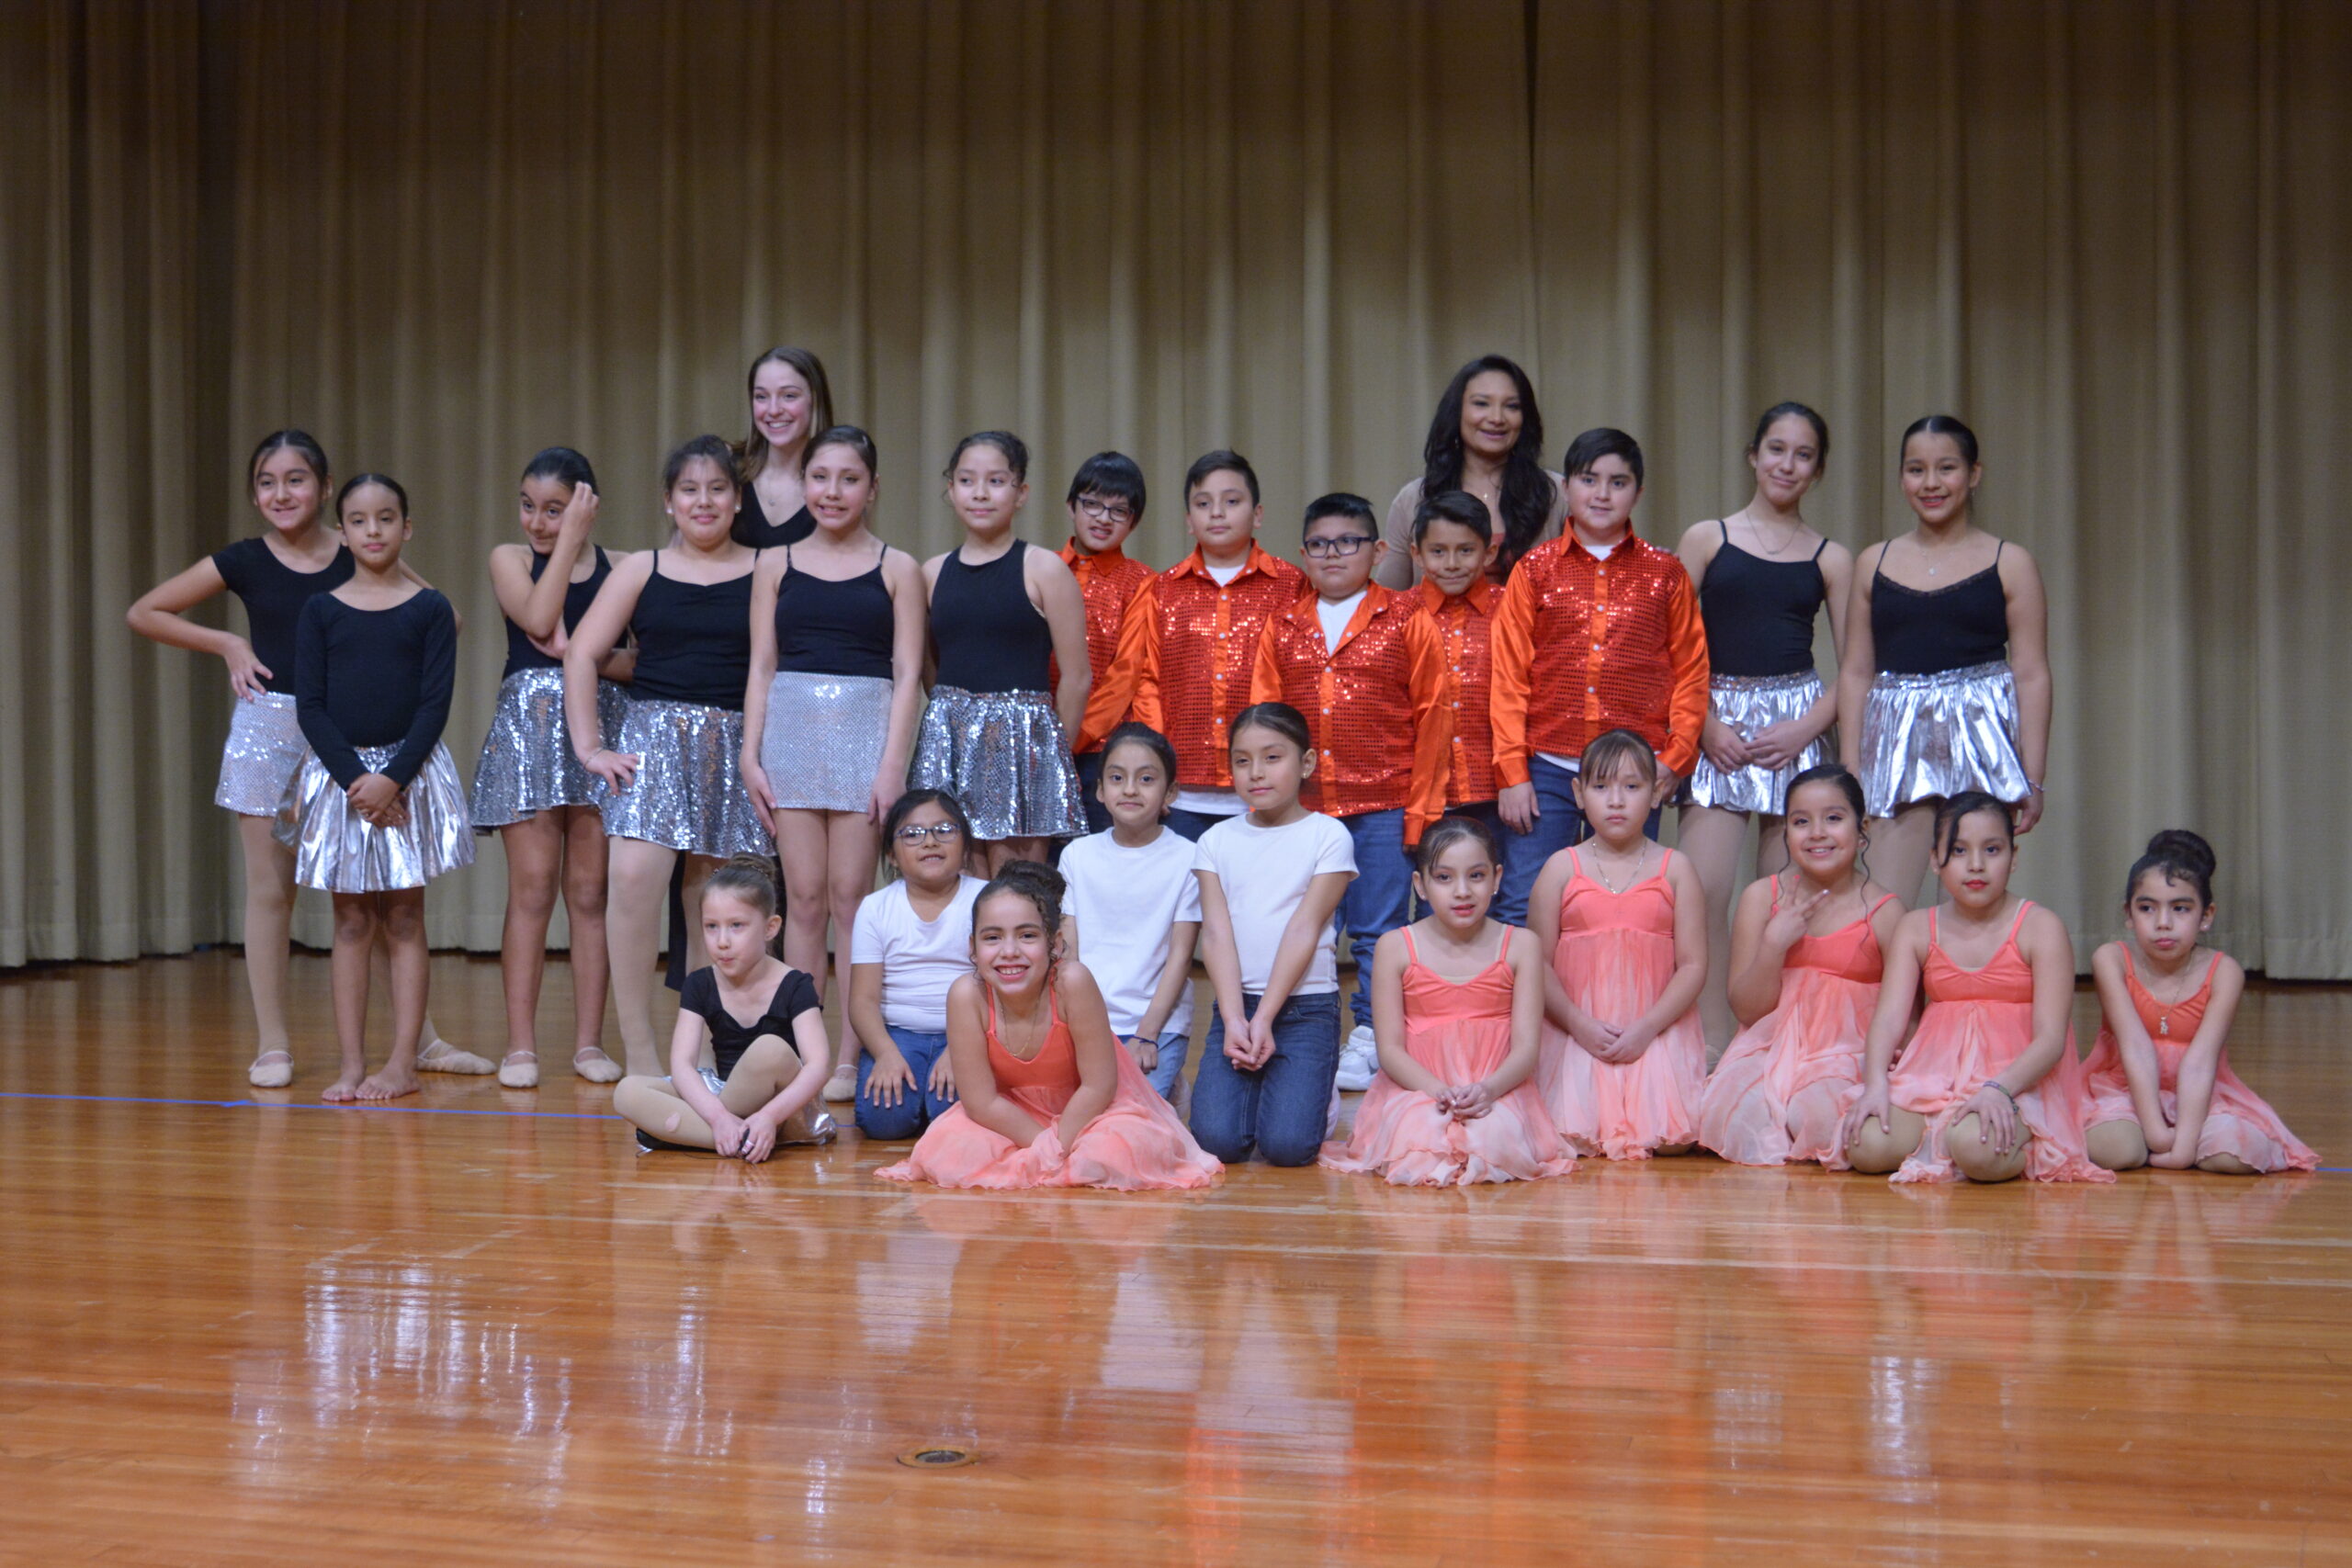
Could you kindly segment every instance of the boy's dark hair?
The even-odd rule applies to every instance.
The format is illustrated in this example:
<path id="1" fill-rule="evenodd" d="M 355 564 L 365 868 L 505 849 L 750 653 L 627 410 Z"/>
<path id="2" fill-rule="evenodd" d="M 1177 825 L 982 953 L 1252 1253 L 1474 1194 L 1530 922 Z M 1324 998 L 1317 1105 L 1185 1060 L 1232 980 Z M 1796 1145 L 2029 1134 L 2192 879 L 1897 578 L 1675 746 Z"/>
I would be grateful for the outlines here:
<path id="1" fill-rule="evenodd" d="M 1125 454 L 1109 450 L 1091 456 L 1078 468 L 1072 479 L 1065 504 L 1072 507 L 1089 494 L 1125 502 L 1135 523 L 1140 524 L 1145 513 L 1147 495 L 1145 477 L 1138 464 Z"/>
<path id="2" fill-rule="evenodd" d="M 1486 544 L 1493 541 L 1493 516 L 1483 502 L 1463 491 L 1453 490 L 1424 497 L 1417 507 L 1409 529 L 1409 543 L 1417 548 L 1422 542 L 1431 522 L 1445 521 L 1473 530 Z"/>
<path id="3" fill-rule="evenodd" d="M 1188 508 L 1191 495 L 1214 471 L 1227 470 L 1237 472 L 1242 477 L 1250 492 L 1253 506 L 1261 503 L 1261 487 L 1253 468 L 1246 457 L 1232 450 L 1221 448 L 1204 454 L 1194 461 L 1186 473 L 1183 489 L 1184 502 Z"/>
<path id="4" fill-rule="evenodd" d="M 1375 539 L 1380 536 L 1379 523 L 1369 500 L 1351 492 L 1334 492 L 1320 496 L 1307 504 L 1302 527 L 1302 537 L 1318 522 L 1330 517 L 1343 517 L 1357 520 L 1369 527 Z"/>
<path id="5" fill-rule="evenodd" d="M 1614 456 L 1626 462 L 1639 489 L 1645 481 L 1644 460 L 1639 443 L 1626 432 L 1610 427 L 1598 427 L 1583 432 L 1570 443 L 1563 460 L 1562 475 L 1570 479 L 1590 469 L 1600 458 Z"/>

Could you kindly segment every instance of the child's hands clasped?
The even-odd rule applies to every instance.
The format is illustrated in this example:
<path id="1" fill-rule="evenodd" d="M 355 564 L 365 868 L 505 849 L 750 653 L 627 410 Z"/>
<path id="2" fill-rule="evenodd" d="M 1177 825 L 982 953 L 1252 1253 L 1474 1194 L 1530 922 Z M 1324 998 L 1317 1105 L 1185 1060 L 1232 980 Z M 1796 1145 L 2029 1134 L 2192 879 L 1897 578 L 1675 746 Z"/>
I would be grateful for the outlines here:
<path id="1" fill-rule="evenodd" d="M 402 803 L 401 786 L 387 775 L 370 773 L 355 781 L 345 792 L 351 807 L 368 823 L 381 828 L 398 828 L 407 825 L 408 815 Z"/>
<path id="2" fill-rule="evenodd" d="M 1496 1097 L 1487 1082 L 1482 1079 L 1447 1089 L 1436 1098 L 1439 1107 L 1459 1122 L 1473 1121 L 1489 1114 L 1496 1102 Z"/>

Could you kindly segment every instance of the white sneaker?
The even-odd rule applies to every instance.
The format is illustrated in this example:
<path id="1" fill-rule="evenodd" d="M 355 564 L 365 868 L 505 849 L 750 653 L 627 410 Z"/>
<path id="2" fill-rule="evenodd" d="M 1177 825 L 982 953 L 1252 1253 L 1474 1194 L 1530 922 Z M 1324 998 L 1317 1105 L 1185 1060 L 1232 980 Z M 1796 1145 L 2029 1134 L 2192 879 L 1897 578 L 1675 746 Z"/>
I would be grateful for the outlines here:
<path id="1" fill-rule="evenodd" d="M 1339 1056 L 1336 1084 L 1339 1089 L 1350 1092 L 1360 1092 L 1369 1088 L 1377 1070 L 1377 1050 L 1373 1030 L 1368 1026 L 1357 1026 L 1345 1040 Z"/>

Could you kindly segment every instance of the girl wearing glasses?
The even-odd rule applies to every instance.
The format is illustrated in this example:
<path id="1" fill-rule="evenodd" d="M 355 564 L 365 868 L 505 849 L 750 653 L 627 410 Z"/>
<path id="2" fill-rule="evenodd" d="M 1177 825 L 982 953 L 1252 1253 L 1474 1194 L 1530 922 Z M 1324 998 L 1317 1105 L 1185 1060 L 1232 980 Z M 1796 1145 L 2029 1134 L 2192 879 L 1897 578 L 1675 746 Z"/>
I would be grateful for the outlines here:
<path id="1" fill-rule="evenodd" d="M 865 1136 L 893 1140 L 913 1138 L 956 1100 L 947 1049 L 947 997 L 954 981 L 971 971 L 972 906 L 983 881 L 962 872 L 972 828 L 958 799 L 941 790 L 917 787 L 900 795 L 884 818 L 883 837 L 901 878 L 864 898 L 854 920 L 849 1020 L 866 1054 L 857 1061 L 856 1123 Z"/>

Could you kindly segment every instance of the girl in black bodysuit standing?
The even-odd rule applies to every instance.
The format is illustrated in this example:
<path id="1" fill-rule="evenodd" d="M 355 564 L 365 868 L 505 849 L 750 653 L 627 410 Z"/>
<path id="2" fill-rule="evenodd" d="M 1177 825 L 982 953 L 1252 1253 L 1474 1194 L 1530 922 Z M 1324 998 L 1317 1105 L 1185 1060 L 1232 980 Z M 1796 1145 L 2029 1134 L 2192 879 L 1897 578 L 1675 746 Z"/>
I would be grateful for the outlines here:
<path id="1" fill-rule="evenodd" d="M 2016 833 L 2029 832 L 2041 817 L 2052 709 L 2045 592 L 2038 566 L 2026 549 L 1975 527 L 1971 502 L 1983 476 L 1975 434 L 1952 415 L 1931 415 L 1913 423 L 1899 447 L 1903 490 L 1918 525 L 1909 533 L 1864 549 L 1857 563 L 1839 663 L 1840 760 L 1862 779 L 1871 817 L 1892 819 L 1873 835 L 1873 867 L 1881 883 L 1907 903 L 1917 898 L 1927 869 L 1935 805 L 1965 790 L 1981 790 L 2014 807 Z"/>

